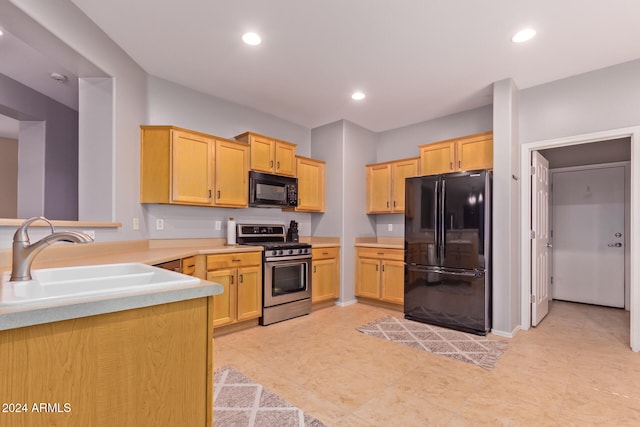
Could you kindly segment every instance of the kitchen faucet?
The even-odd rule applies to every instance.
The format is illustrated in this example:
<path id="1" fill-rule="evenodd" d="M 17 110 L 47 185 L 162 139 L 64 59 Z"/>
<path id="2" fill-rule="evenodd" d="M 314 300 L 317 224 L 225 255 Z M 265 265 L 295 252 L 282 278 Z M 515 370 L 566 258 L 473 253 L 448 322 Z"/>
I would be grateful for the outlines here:
<path id="1" fill-rule="evenodd" d="M 43 217 L 34 217 L 24 221 L 14 234 L 13 241 L 12 271 L 10 281 L 25 281 L 32 280 L 31 271 L 31 266 L 38 253 L 48 246 L 56 242 L 61 241 L 76 243 L 89 243 L 94 241 L 91 237 L 81 232 L 69 231 L 56 232 L 52 223 L 47 219 Z M 27 229 L 31 224 L 39 219 L 49 224 L 52 233 L 32 244 L 30 242 Z"/>

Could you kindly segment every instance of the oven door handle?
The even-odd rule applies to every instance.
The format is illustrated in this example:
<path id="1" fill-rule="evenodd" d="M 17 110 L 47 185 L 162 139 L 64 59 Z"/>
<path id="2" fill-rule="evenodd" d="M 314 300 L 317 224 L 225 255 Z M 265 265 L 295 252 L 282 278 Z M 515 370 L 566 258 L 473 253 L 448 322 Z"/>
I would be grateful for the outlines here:
<path id="1" fill-rule="evenodd" d="M 282 261 L 311 261 L 312 257 L 310 256 L 305 256 L 291 255 L 293 256 L 289 256 L 273 257 L 265 258 L 265 262 L 268 263 L 278 263 Z"/>

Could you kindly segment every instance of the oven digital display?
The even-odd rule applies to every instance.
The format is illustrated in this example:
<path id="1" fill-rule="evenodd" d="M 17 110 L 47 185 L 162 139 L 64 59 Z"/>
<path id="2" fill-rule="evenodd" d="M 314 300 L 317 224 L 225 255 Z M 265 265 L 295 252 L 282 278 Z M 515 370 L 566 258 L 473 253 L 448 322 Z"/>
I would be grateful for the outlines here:
<path id="1" fill-rule="evenodd" d="M 274 297 L 298 292 L 305 291 L 307 282 L 306 273 L 307 275 L 306 263 L 297 263 L 292 265 L 274 266 L 272 268 L 272 284 L 272 295 Z"/>

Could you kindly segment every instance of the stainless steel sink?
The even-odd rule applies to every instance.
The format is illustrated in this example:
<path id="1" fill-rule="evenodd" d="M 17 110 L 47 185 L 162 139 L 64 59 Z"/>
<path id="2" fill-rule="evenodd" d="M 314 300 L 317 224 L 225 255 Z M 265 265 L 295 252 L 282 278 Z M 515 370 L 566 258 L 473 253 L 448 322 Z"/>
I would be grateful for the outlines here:
<path id="1" fill-rule="evenodd" d="M 0 306 L 16 306 L 83 298 L 92 296 L 96 297 L 163 289 L 176 286 L 186 286 L 199 283 L 200 279 L 163 269 L 139 263 L 124 263 L 118 264 L 94 265 L 32 270 L 33 279 L 26 281 L 10 281 L 10 274 L 5 272 L 0 285 Z"/>

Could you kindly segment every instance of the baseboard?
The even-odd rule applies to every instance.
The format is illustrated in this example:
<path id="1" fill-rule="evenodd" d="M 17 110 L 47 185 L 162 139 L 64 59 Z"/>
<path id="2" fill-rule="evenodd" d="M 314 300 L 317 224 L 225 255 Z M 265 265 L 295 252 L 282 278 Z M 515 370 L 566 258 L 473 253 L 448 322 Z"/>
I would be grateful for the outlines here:
<path id="1" fill-rule="evenodd" d="M 494 329 L 491 330 L 490 333 L 497 336 L 508 338 L 513 338 L 521 329 L 520 325 L 519 325 L 515 327 L 513 331 L 509 332 L 501 331 Z"/>
<path id="2" fill-rule="evenodd" d="M 335 305 L 342 307 L 344 307 L 352 305 L 358 303 L 358 300 L 356 299 L 351 299 L 353 300 L 345 301 L 336 301 Z"/>

